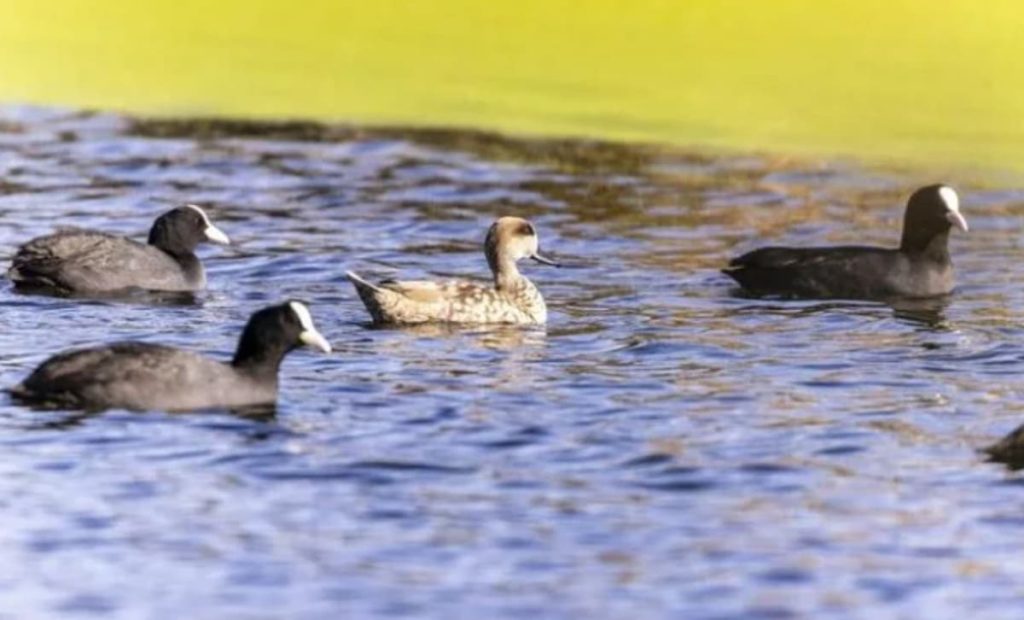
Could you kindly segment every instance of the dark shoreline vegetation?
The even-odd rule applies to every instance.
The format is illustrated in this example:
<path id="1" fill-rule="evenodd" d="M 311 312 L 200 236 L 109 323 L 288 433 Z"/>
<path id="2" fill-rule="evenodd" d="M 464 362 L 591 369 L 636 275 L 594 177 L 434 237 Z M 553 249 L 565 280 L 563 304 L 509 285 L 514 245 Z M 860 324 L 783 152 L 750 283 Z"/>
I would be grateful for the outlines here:
<path id="1" fill-rule="evenodd" d="M 882 170 L 927 181 L 952 176 L 967 177 L 971 185 L 1000 185 L 999 180 L 1020 181 L 1019 176 L 1012 172 L 905 163 L 895 161 L 860 159 L 855 156 L 839 154 L 817 156 L 766 150 L 741 151 L 727 148 L 677 145 L 653 142 L 612 140 L 582 137 L 544 137 L 465 127 L 369 125 L 311 120 L 273 120 L 208 116 L 188 117 L 132 115 L 123 115 L 127 122 L 126 134 L 157 138 L 183 138 L 199 140 L 238 138 L 311 142 L 344 142 L 356 140 L 400 139 L 430 147 L 471 153 L 490 159 L 546 165 L 568 171 L 640 173 L 657 163 L 704 165 L 723 159 L 755 158 L 775 169 L 788 170 L 853 166 L 867 170 Z"/>
<path id="2" fill-rule="evenodd" d="M 127 133 L 146 137 L 209 140 L 231 138 L 246 138 L 311 142 L 345 142 L 357 140 L 399 139 L 437 148 L 473 153 L 485 158 L 550 165 L 567 170 L 638 172 L 668 152 L 669 148 L 637 143 L 619 143 L 599 140 L 534 138 L 514 138 L 501 133 L 474 129 L 371 126 L 365 127 L 348 124 L 332 124 L 313 121 L 272 121 L 218 118 L 168 118 L 130 117 Z M 687 153 L 683 161 L 706 162 L 709 158 Z"/>

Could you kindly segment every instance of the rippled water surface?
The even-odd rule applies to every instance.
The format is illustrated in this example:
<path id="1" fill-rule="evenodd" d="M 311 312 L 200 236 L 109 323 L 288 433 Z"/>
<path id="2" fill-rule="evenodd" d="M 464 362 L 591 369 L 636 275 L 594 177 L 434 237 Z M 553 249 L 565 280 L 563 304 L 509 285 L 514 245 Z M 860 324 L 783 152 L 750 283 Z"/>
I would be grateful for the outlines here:
<path id="1" fill-rule="evenodd" d="M 0 382 L 10 386 L 46 357 L 63 348 L 129 338 L 170 343 L 227 358 L 249 313 L 288 296 L 305 299 L 336 354 L 298 350 L 285 361 L 277 416 L 265 420 L 206 414 L 35 412 L 0 399 L 0 616 L 14 619 L 52 615 L 139 618 L 419 617 L 460 618 L 1020 617 L 1024 611 L 1023 480 L 976 451 L 1024 420 L 1021 242 L 1024 190 L 983 190 L 956 180 L 972 231 L 952 240 L 961 288 L 945 303 L 895 308 L 883 304 L 789 302 L 743 298 L 717 270 L 730 255 L 762 243 L 896 243 L 905 196 L 927 177 L 760 156 L 692 156 L 599 144 L 510 141 L 482 134 L 176 123 L 136 124 L 117 118 L 9 108 L 0 117 L 0 250 L 5 262 L 18 242 L 65 225 L 95 227 L 143 238 L 154 216 L 178 202 L 199 202 L 238 244 L 229 248 L 201 247 L 211 286 L 192 304 L 76 301 L 0 292 Z M 490 220 L 503 213 L 529 216 L 564 269 L 526 265 L 552 310 L 547 328 L 373 329 L 342 272 L 352 268 L 371 275 L 487 277 L 480 243 Z"/>

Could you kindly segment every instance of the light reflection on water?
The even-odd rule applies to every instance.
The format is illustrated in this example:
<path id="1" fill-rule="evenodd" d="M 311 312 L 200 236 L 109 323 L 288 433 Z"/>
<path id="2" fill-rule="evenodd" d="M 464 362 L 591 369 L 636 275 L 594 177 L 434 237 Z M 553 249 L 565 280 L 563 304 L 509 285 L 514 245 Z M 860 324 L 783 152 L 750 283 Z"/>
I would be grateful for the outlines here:
<path id="1" fill-rule="evenodd" d="M 125 617 L 315 617 L 333 614 L 450 617 L 702 617 L 1019 616 L 1024 567 L 1013 544 L 1024 526 L 1020 479 L 975 451 L 1023 420 L 1020 231 L 1024 192 L 960 187 L 972 232 L 952 240 L 961 288 L 949 300 L 892 307 L 875 303 L 793 302 L 744 298 L 715 270 L 731 255 L 763 243 L 894 243 L 908 190 L 930 178 L 760 157 L 697 157 L 602 145 L 515 143 L 472 134 L 368 133 L 324 141 L 132 136 L 119 118 L 9 109 L 10 126 L 0 136 L 0 254 L 7 257 L 18 242 L 61 225 L 92 226 L 143 238 L 154 215 L 179 201 L 202 203 L 238 246 L 201 249 L 212 286 L 191 304 L 63 300 L 1 292 L 0 381 L 9 386 L 49 354 L 68 347 L 130 337 L 165 342 L 227 357 L 252 310 L 285 297 L 304 298 L 338 353 L 327 357 L 299 350 L 285 361 L 277 416 L 39 413 L 0 402 L 0 538 L 5 559 L 0 598 L 9 617 L 101 613 Z M 551 315 L 547 328 L 373 329 L 343 274 L 349 267 L 380 275 L 485 277 L 480 241 L 491 219 L 506 212 L 530 217 L 564 268 L 524 267 L 548 298 Z"/>

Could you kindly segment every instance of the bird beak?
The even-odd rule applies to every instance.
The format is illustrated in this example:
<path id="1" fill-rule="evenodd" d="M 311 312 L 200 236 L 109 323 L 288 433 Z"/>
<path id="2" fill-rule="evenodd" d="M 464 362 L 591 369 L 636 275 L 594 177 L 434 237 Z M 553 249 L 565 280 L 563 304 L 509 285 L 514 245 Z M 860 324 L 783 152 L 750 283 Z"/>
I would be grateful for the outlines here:
<path id="1" fill-rule="evenodd" d="M 210 223 L 204 230 L 204 234 L 207 240 L 211 242 L 225 245 L 229 245 L 230 241 L 227 235 L 222 231 Z"/>
<path id="2" fill-rule="evenodd" d="M 969 228 L 965 218 L 957 211 L 950 210 L 946 212 L 946 219 L 954 226 L 964 232 L 968 232 Z"/>
<path id="3" fill-rule="evenodd" d="M 533 260 L 540 263 L 556 267 L 560 267 L 561 266 L 558 262 L 543 256 L 538 252 L 533 253 L 530 257 Z"/>
<path id="4" fill-rule="evenodd" d="M 307 329 L 300 333 L 299 339 L 304 345 L 316 348 L 325 353 L 329 353 L 333 350 L 330 344 L 319 332 L 314 329 Z"/>

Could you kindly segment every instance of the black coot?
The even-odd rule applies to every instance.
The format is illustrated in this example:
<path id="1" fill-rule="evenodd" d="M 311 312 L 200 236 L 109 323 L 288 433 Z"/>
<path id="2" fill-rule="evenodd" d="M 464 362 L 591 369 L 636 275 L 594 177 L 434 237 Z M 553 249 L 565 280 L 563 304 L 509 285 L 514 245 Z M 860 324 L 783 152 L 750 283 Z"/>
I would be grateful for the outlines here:
<path id="1" fill-rule="evenodd" d="M 932 185 L 919 189 L 910 197 L 905 214 L 901 244 L 897 249 L 857 246 L 816 247 L 812 248 L 768 247 L 755 250 L 732 260 L 723 271 L 749 291 L 759 294 L 772 294 L 792 297 L 870 299 L 931 297 L 949 294 L 954 289 L 954 273 L 948 250 L 948 236 L 952 225 L 966 232 L 969 227 L 960 212 L 958 194 L 946 185 Z"/>
<path id="2" fill-rule="evenodd" d="M 74 229 L 36 238 L 21 246 L 13 258 L 8 275 L 18 288 L 41 290 L 62 294 L 87 293 L 108 293 L 133 289 L 183 292 L 201 290 L 206 286 L 205 272 L 193 250 L 204 240 L 228 245 L 229 238 L 211 223 L 205 212 L 195 205 L 186 205 L 163 214 L 154 222 L 146 245 L 127 238 L 97 231 Z"/>
<path id="3" fill-rule="evenodd" d="M 314 326 L 308 308 L 300 302 L 290 301 L 281 305 L 265 308 L 252 315 L 242 333 L 234 358 L 230 363 L 213 360 L 194 353 L 166 346 L 139 342 L 124 342 L 61 353 L 45 361 L 20 384 L 9 390 L 17 400 L 40 406 L 97 410 L 112 408 L 177 411 L 212 408 L 239 408 L 275 403 L 278 389 L 278 369 L 285 354 L 301 345 L 313 346 L 325 352 L 332 351 L 329 344 Z"/>
<path id="4" fill-rule="evenodd" d="M 1017 470 L 1024 469 L 1024 426 L 1020 426 L 1004 437 L 996 443 L 983 449 L 991 461 L 1003 463 L 1013 470 Z"/>

